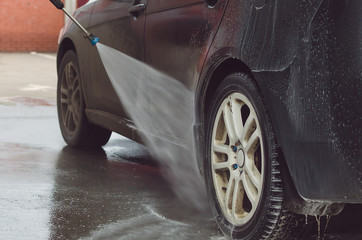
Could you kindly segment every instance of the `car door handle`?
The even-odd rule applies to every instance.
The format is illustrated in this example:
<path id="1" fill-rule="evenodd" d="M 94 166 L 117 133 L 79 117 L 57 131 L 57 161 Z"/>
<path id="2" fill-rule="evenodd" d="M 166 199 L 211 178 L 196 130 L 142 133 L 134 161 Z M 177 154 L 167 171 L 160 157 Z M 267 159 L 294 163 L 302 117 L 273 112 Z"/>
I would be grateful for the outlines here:
<path id="1" fill-rule="evenodd" d="M 136 15 L 145 10 L 146 8 L 146 4 L 137 4 L 133 6 L 128 9 L 128 13 L 132 15 Z"/>

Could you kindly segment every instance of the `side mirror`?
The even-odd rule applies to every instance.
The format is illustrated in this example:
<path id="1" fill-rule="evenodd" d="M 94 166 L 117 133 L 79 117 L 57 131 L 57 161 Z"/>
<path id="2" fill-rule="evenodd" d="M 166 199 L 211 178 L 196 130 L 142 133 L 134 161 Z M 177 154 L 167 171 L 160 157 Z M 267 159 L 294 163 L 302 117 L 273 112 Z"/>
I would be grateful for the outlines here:
<path id="1" fill-rule="evenodd" d="M 63 9 L 64 7 L 64 5 L 62 1 L 58 0 L 50 0 L 51 3 L 58 9 Z"/>

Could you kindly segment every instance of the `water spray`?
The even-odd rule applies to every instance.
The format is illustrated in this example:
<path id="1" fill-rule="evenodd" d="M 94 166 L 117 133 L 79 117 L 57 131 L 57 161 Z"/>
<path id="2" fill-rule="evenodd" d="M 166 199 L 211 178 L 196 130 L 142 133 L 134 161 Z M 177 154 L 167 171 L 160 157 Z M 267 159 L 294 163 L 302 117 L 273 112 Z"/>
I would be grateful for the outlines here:
<path id="1" fill-rule="evenodd" d="M 99 38 L 94 36 L 93 34 L 88 32 L 71 14 L 64 8 L 64 5 L 62 1 L 58 0 L 50 0 L 51 3 L 58 9 L 62 10 L 77 26 L 85 33 L 87 38 L 88 38 L 92 45 L 92 46 L 96 45 L 99 41 Z"/>

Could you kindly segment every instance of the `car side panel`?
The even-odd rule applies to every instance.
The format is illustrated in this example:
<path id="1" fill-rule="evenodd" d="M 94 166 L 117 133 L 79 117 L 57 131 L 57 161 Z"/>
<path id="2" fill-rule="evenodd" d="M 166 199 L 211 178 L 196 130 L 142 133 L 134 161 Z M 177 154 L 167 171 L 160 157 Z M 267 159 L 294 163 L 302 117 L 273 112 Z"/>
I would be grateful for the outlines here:
<path id="1" fill-rule="evenodd" d="M 132 6 L 134 1 L 130 0 L 117 1 L 107 0 L 98 0 L 95 4 L 90 21 L 89 27 L 89 31 L 100 38 L 100 43 L 106 45 L 124 53 L 143 62 L 143 37 L 145 17 L 143 13 L 136 19 L 132 18 L 128 13 L 128 9 Z M 111 84 L 102 62 L 100 58 L 96 47 L 92 47 L 89 51 L 89 61 L 91 66 L 88 70 L 91 74 L 91 79 L 87 79 L 87 83 L 85 87 L 85 91 L 87 95 L 87 107 L 93 109 L 102 110 L 122 118 L 129 118 L 125 112 L 117 94 Z"/>
<path id="2" fill-rule="evenodd" d="M 200 74 L 206 56 L 214 37 L 224 12 L 226 4 L 226 0 L 220 0 L 217 5 L 213 8 L 208 7 L 206 1 L 200 0 L 153 0 L 148 3 L 147 11 L 145 35 L 145 62 L 159 70 L 169 75 L 182 82 L 188 89 L 194 89 Z"/>

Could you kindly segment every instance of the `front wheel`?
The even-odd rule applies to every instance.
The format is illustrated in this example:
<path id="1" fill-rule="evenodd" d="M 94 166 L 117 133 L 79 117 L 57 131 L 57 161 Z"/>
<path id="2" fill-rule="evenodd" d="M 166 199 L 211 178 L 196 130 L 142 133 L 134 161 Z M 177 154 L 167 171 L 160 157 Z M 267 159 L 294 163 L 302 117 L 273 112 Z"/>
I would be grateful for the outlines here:
<path id="1" fill-rule="evenodd" d="M 301 218 L 285 209 L 283 202 L 283 188 L 276 148 L 276 141 L 270 118 L 267 111 L 260 91 L 248 75 L 240 73 L 236 73 L 228 76 L 224 79 L 217 89 L 206 116 L 206 147 L 205 178 L 209 197 L 214 215 L 219 226 L 224 233 L 234 239 L 290 239 L 292 225 L 298 224 Z"/>
<path id="2" fill-rule="evenodd" d="M 85 113 L 85 104 L 81 84 L 81 80 L 77 57 L 76 53 L 71 50 L 67 51 L 62 59 L 58 73 L 57 100 L 58 119 L 62 135 L 67 144 L 73 147 L 98 147 L 107 143 L 112 132 L 108 130 L 89 123 Z"/>

